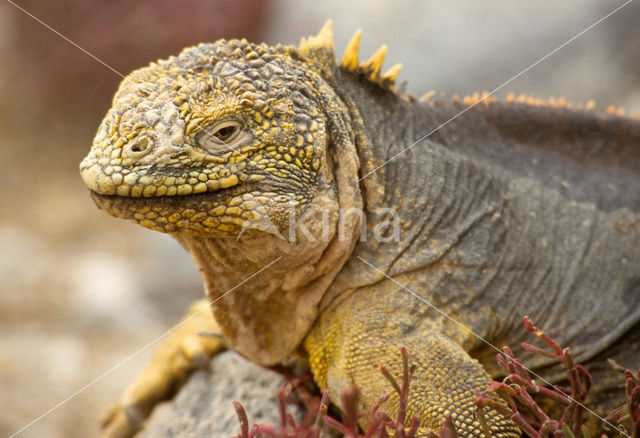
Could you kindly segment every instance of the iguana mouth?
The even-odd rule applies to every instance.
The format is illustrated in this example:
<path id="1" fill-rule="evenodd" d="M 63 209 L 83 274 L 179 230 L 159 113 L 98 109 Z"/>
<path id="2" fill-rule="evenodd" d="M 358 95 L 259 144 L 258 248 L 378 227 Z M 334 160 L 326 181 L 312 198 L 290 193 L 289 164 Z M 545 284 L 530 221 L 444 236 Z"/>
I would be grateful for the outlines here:
<path id="1" fill-rule="evenodd" d="M 267 196 L 272 196 L 284 193 L 295 192 L 301 189 L 297 187 L 293 187 L 285 182 L 279 183 L 256 182 L 254 183 L 242 183 L 229 187 L 201 193 L 185 195 L 170 195 L 142 197 L 138 197 L 102 194 L 90 189 L 90 194 L 96 203 L 104 201 L 102 200 L 110 200 L 115 203 L 120 203 L 129 205 L 159 205 L 165 207 L 190 205 L 191 206 L 204 202 L 214 203 L 223 201 L 231 197 L 238 196 L 250 192 L 262 192 Z"/>
<path id="2" fill-rule="evenodd" d="M 106 195 L 90 190 L 90 195 L 99 208 L 114 217 L 130 220 L 147 228 L 164 232 L 171 232 L 187 230 L 216 234 L 234 233 L 254 223 L 268 222 L 267 207 L 274 204 L 280 204 L 294 208 L 300 205 L 299 194 L 293 195 L 293 189 L 285 184 L 246 183 L 214 191 L 188 195 L 141 197 L 127 197 L 115 195 Z"/>
<path id="3" fill-rule="evenodd" d="M 90 195 L 99 208 L 106 209 L 103 207 L 117 206 L 141 208 L 146 206 L 150 207 L 173 208 L 182 208 L 180 207 L 192 208 L 203 203 L 212 204 L 218 204 L 231 197 L 240 195 L 256 187 L 255 184 L 242 184 L 231 187 L 202 193 L 186 195 L 139 197 L 135 197 L 101 194 L 90 189 Z"/>

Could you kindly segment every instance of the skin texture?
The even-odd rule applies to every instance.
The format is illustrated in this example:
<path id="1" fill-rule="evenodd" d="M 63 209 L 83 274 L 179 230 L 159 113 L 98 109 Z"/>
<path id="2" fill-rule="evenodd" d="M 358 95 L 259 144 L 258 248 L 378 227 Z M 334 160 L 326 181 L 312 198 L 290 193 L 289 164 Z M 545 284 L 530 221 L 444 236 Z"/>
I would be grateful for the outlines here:
<path id="1" fill-rule="evenodd" d="M 335 393 L 356 382 L 361 388 L 363 409 L 390 389 L 377 369 L 382 364 L 399 373 L 399 347 L 406 344 L 416 365 L 409 402 L 410 411 L 422 417 L 421 435 L 437 429 L 448 412 L 462 436 L 482 436 L 473 409 L 474 393 L 499 376 L 494 363 L 495 351 L 479 338 L 499 347 L 526 339 L 520 320 L 525 313 L 589 367 L 596 383 L 591 405 L 600 415 L 623 400 L 620 377 L 607 360 L 635 369 L 640 361 L 640 191 L 628 188 L 640 186 L 640 124 L 638 120 L 529 99 L 441 101 L 417 100 L 394 90 L 397 65 L 381 76 L 384 47 L 362 64 L 358 59 L 359 32 L 353 38 L 340 65 L 335 64 L 330 22 L 317 36 L 303 40 L 299 47 L 258 45 L 236 40 L 204 44 L 132 73 L 121 85 L 80 171 L 97 205 L 107 213 L 174 236 L 191 253 L 202 274 L 216 325 L 195 317 L 190 331 L 218 329 L 228 346 L 264 366 L 278 365 L 294 356 L 308 361 L 318 385 Z M 128 390 L 105 423 L 105 436 L 130 436 L 156 401 L 167 396 L 193 365 L 177 340 L 161 347 L 156 357 L 182 357 L 184 366 L 152 364 Z M 512 421 L 493 413 L 488 418 L 495 437 L 519 436 Z M 558 378 L 557 369 L 545 361 L 523 355 L 526 362 L 550 381 Z M 398 216 L 398 239 L 388 239 L 377 225 L 388 219 L 390 209 Z M 465 109 L 464 113 L 410 150 L 404 149 Z M 186 350 L 215 352 L 222 344 L 208 341 Z M 466 330 L 434 310 L 427 301 L 461 323 Z M 387 276 L 421 296 L 418 300 Z M 601 431 L 603 425 L 594 420 L 592 427 Z"/>

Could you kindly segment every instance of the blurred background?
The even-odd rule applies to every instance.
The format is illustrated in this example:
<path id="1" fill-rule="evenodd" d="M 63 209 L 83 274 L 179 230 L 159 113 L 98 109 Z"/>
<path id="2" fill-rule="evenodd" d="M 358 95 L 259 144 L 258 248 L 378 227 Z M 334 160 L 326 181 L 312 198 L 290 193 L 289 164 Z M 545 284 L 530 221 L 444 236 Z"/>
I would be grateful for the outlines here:
<path id="1" fill-rule="evenodd" d="M 93 206 L 76 168 L 90 146 L 94 134 L 121 77 L 4 0 L 0 6 L 0 436 L 9 436 L 99 377 L 96 382 L 22 432 L 21 437 L 97 437 L 99 415 L 139 371 L 151 351 L 146 349 L 106 376 L 101 376 L 170 328 L 182 316 L 191 301 L 202 296 L 201 280 L 187 253 L 169 237 L 105 215 Z M 362 57 L 367 57 L 383 42 L 389 46 L 387 66 L 401 61 L 404 67 L 399 80 L 408 80 L 408 90 L 419 96 L 432 89 L 453 96 L 493 90 L 616 8 L 623 1 L 547 0 L 526 3 L 494 0 L 476 1 L 284 1 L 238 0 L 234 2 L 195 0 L 177 2 L 169 0 L 109 1 L 90 0 L 60 1 L 14 0 L 17 4 L 122 74 L 175 53 L 185 46 L 218 38 L 244 37 L 254 41 L 297 44 L 301 36 L 316 33 L 327 18 L 333 18 L 338 58 L 355 29 L 363 28 Z M 594 99 L 598 111 L 613 103 L 632 113 L 640 112 L 640 5 L 634 1 L 503 88 L 497 95 L 528 93 L 541 98 L 564 97 L 577 103 Z"/>

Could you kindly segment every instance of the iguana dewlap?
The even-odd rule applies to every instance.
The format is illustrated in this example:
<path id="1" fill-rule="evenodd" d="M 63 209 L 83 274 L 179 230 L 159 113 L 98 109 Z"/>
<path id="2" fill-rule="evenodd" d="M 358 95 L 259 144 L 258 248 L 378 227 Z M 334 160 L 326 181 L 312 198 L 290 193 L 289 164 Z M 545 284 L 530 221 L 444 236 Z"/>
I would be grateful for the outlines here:
<path id="1" fill-rule="evenodd" d="M 240 39 L 200 45 L 132 73 L 123 81 L 80 169 L 98 207 L 110 214 L 174 236 L 191 253 L 201 272 L 216 322 L 230 348 L 263 365 L 275 365 L 296 354 L 308 358 L 317 384 L 336 392 L 354 383 L 361 387 L 365 407 L 390 389 L 378 369 L 383 364 L 399 373 L 399 347 L 406 344 L 417 367 L 412 382 L 409 413 L 422 416 L 422 434 L 438 428 L 445 414 L 451 413 L 461 436 L 481 436 L 473 407 L 474 394 L 496 376 L 495 353 L 481 338 L 498 347 L 525 339 L 520 319 L 526 314 L 592 370 L 596 387 L 592 405 L 599 414 L 622 402 L 621 379 L 605 360 L 610 358 L 627 367 L 638 368 L 640 357 L 640 120 L 614 115 L 604 115 L 562 104 L 545 104 L 529 99 L 440 101 L 427 98 L 419 101 L 393 90 L 399 66 L 380 74 L 385 47 L 364 63 L 358 61 L 359 32 L 352 40 L 340 65 L 335 64 L 330 22 L 317 36 L 303 40 L 299 47 L 256 45 Z M 151 401 L 165 394 L 148 382 L 142 392 L 130 391 L 122 404 L 147 412 Z M 495 437 L 517 436 L 515 424 L 493 412 L 489 421 Z M 522 354 L 544 377 L 555 379 L 555 368 Z M 476 333 L 460 328 L 427 302 Z M 203 349 L 211 351 L 221 347 L 216 342 Z"/>

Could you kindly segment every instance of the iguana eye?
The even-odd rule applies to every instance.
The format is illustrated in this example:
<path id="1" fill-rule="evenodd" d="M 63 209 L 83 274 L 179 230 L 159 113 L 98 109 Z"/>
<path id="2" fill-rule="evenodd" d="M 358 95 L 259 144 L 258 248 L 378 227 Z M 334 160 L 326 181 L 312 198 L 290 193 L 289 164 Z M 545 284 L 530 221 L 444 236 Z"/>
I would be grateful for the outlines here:
<path id="1" fill-rule="evenodd" d="M 236 131 L 237 127 L 232 125 L 231 125 L 220 128 L 220 129 L 213 134 L 219 140 L 224 142 L 224 141 L 229 139 Z"/>
<path id="2" fill-rule="evenodd" d="M 211 152 L 219 153 L 229 151 L 235 148 L 247 138 L 247 134 L 243 131 L 242 126 L 239 122 L 232 120 L 227 120 L 216 123 L 205 128 L 198 134 L 196 141 L 201 148 Z"/>

